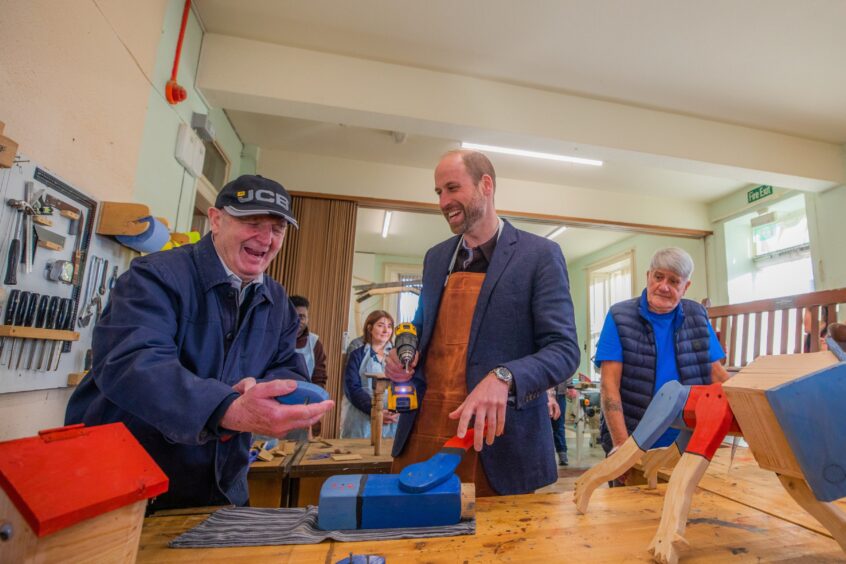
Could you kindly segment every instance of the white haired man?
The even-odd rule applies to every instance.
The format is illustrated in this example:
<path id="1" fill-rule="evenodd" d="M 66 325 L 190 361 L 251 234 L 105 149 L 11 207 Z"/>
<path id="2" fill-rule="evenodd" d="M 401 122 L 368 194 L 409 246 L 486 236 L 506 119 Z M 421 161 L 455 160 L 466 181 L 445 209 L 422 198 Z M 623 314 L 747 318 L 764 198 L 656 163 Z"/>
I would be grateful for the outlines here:
<path id="1" fill-rule="evenodd" d="M 697 302 L 682 298 L 690 286 L 694 264 L 688 253 L 678 247 L 658 250 L 652 257 L 646 287 L 640 296 L 613 305 L 606 316 L 594 360 L 601 374 L 602 411 L 601 440 L 603 448 L 607 454 L 625 441 L 638 424 L 656 391 L 668 381 L 677 380 L 686 385 L 703 385 L 726 380 L 729 376 L 720 362 L 725 354 L 711 326 L 705 308 Z M 670 429 L 655 444 L 655 448 L 667 446 L 675 440 L 678 430 Z"/>

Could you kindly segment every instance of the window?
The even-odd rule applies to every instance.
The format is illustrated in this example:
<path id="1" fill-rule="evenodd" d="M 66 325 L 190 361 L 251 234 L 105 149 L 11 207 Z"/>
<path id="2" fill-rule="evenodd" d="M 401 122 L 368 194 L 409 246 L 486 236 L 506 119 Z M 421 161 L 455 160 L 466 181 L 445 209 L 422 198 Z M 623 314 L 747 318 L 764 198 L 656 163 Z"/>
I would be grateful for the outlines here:
<path id="1" fill-rule="evenodd" d="M 205 148 L 205 155 L 203 167 L 203 177 L 218 191 L 224 186 L 227 181 L 229 173 L 229 160 L 219 146 L 216 141 L 203 141 Z"/>
<path id="2" fill-rule="evenodd" d="M 611 306 L 616 303 L 634 296 L 635 291 L 632 276 L 634 257 L 633 250 L 588 267 L 588 331 L 589 337 L 588 348 L 590 361 L 589 366 L 590 378 L 595 381 L 599 379 L 599 373 L 592 361 L 605 318 Z"/>
<path id="3" fill-rule="evenodd" d="M 726 222 L 725 229 L 729 303 L 740 303 L 814 291 L 813 269 L 810 253 L 809 235 L 803 195 L 797 195 Z"/>
<path id="4" fill-rule="evenodd" d="M 413 321 L 419 300 L 419 295 L 412 292 L 398 292 L 384 295 L 383 308 L 394 316 L 396 324 Z M 384 281 L 389 282 L 395 282 L 399 281 L 406 282 L 422 278 L 422 264 L 412 264 L 384 263 Z"/>

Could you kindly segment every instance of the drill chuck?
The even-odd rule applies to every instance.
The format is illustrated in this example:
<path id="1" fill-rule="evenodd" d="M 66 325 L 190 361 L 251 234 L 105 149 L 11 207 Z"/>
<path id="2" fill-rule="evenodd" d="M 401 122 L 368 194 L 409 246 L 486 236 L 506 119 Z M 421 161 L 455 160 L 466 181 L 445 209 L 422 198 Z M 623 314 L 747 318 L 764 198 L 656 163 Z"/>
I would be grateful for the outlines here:
<path id="1" fill-rule="evenodd" d="M 407 370 L 412 362 L 417 351 L 418 343 L 418 338 L 416 329 L 412 323 L 402 323 L 397 326 L 396 332 L 395 345 L 398 357 L 404 368 Z"/>

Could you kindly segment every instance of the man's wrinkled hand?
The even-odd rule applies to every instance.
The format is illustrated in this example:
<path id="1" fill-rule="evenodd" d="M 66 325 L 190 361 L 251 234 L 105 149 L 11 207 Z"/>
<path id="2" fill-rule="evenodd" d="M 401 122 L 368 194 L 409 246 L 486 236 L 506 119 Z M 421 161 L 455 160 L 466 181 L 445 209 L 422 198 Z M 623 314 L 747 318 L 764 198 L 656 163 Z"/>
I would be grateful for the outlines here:
<path id="1" fill-rule="evenodd" d="M 246 391 L 255 386 L 257 382 L 255 378 L 248 377 L 243 379 L 233 386 L 233 389 L 238 393 L 243 395 Z"/>
<path id="2" fill-rule="evenodd" d="M 308 405 L 282 405 L 276 400 L 277 396 L 286 395 L 296 390 L 298 384 L 292 380 L 274 380 L 258 383 L 252 378 L 245 378 L 232 387 L 241 394 L 229 407 L 220 422 L 220 426 L 233 431 L 248 432 L 276 437 L 281 437 L 291 430 L 307 428 L 319 421 L 323 415 L 334 407 L 334 402 L 330 400 Z"/>
<path id="3" fill-rule="evenodd" d="M 504 431 L 509 386 L 490 373 L 478 384 L 459 407 L 448 415 L 450 419 L 459 419 L 457 435 L 460 439 L 465 436 L 470 420 L 474 418 L 474 450 L 482 451 L 483 441 L 488 445 L 492 445 L 496 436 L 500 436 Z"/>
<path id="4" fill-rule="evenodd" d="M 419 353 L 416 352 L 414 357 L 407 371 L 399 360 L 396 349 L 392 349 L 388 355 L 386 360 L 385 375 L 393 381 L 396 382 L 405 382 L 411 379 L 414 373 L 414 368 L 416 367 L 419 357 Z"/>

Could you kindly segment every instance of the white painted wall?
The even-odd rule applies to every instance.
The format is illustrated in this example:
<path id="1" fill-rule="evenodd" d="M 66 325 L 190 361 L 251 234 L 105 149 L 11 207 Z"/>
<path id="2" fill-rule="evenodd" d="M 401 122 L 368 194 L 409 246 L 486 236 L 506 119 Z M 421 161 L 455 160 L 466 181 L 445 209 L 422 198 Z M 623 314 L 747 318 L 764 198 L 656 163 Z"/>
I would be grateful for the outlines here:
<path id="1" fill-rule="evenodd" d="M 3 1 L 0 5 L 0 36 L 3 45 L 0 63 L 0 120 L 6 123 L 5 134 L 19 142 L 21 152 L 95 198 L 134 201 L 134 183 L 157 45 L 160 37 L 166 0 L 59 2 L 48 0 L 29 0 L 25 2 Z M 62 425 L 66 403 L 73 388 L 0 395 L 0 440 L 34 434 L 37 430 Z"/>
<path id="2" fill-rule="evenodd" d="M 0 120 L 6 123 L 5 134 L 19 142 L 21 152 L 98 199 L 132 199 L 135 173 L 148 99 L 149 88 L 166 0 L 135 2 L 104 0 L 81 2 L 56 2 L 49 0 L 29 0 L 24 2 L 4 1 L 0 5 L 0 36 L 3 45 L 0 59 Z"/>

